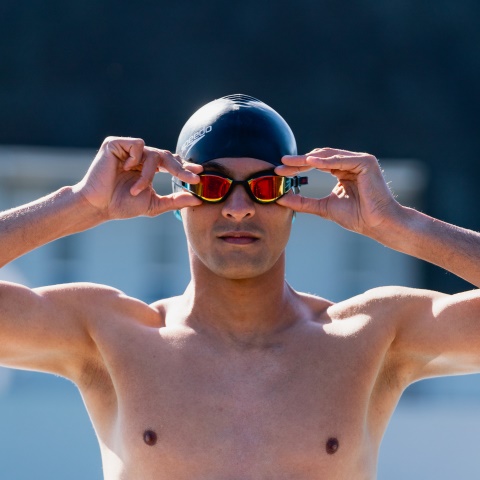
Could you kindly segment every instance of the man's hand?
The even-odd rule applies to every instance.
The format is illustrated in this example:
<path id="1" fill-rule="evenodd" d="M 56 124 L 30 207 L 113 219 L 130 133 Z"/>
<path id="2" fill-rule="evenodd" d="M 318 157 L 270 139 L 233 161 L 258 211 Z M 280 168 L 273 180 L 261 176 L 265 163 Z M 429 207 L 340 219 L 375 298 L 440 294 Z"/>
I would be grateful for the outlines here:
<path id="1" fill-rule="evenodd" d="M 330 173 L 337 178 L 338 182 L 328 197 L 318 199 L 304 197 L 300 195 L 285 195 L 276 202 L 281 205 L 299 212 L 312 213 L 333 221 L 345 228 L 363 234 L 367 234 L 380 225 L 388 218 L 395 214 L 399 206 L 393 197 L 384 179 L 376 158 L 366 153 L 358 153 L 329 148 L 315 149 L 305 155 L 283 157 L 282 161 L 284 165 L 275 168 L 277 174 L 285 176 L 292 176 L 312 169 L 316 169 Z"/>
<path id="2" fill-rule="evenodd" d="M 198 174 L 203 170 L 200 165 L 182 163 L 180 158 L 168 151 L 145 146 L 144 140 L 125 137 L 108 137 L 104 141 L 87 173 L 80 183 L 74 189 L 81 193 L 91 205 L 98 209 L 108 219 L 119 219 L 140 216 L 155 216 L 168 211 L 201 204 L 201 200 L 186 192 L 182 192 L 161 196 L 156 193 L 152 185 L 154 175 L 158 172 L 167 172 L 186 182 L 195 184 L 199 182 Z"/>

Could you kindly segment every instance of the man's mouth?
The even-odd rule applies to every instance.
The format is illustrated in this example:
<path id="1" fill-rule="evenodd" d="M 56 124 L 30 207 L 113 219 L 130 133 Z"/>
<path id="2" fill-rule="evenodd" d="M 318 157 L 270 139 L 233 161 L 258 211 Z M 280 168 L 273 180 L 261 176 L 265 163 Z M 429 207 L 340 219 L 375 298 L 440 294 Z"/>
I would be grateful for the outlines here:
<path id="1" fill-rule="evenodd" d="M 219 238 L 227 243 L 237 245 L 246 245 L 254 243 L 259 240 L 259 237 L 249 232 L 238 231 L 240 232 L 227 232 L 220 235 L 217 237 Z"/>

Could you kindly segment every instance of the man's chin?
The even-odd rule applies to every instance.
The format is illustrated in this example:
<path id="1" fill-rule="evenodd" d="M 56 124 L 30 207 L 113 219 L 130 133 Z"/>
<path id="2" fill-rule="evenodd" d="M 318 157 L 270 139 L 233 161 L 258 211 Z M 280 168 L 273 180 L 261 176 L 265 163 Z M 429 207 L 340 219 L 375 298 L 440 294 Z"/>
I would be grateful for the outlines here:
<path id="1" fill-rule="evenodd" d="M 270 251 L 254 252 L 239 251 L 226 253 L 224 252 L 209 252 L 211 253 L 202 257 L 196 255 L 191 249 L 194 270 L 196 270 L 195 265 L 197 265 L 201 270 L 205 269 L 220 278 L 232 280 L 244 280 L 255 279 L 269 273 L 273 268 L 274 270 L 281 258 L 275 258 Z"/>
<path id="2" fill-rule="evenodd" d="M 215 265 L 210 269 L 219 277 L 231 280 L 243 280 L 254 279 L 263 275 L 269 270 L 269 266 L 261 264 L 257 261 L 248 262 L 244 260 L 242 263 L 234 262 L 223 263 L 219 265 Z"/>

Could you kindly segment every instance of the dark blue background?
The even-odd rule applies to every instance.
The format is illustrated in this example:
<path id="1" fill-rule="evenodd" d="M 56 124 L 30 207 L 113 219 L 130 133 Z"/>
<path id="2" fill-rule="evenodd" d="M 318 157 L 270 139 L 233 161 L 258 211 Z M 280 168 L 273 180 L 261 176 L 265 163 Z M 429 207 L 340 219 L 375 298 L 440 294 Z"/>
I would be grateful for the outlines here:
<path id="1" fill-rule="evenodd" d="M 478 133 L 480 62 L 480 3 L 476 0 L 359 0 L 355 2 L 326 0 L 228 1 L 177 1 L 48 0 L 1 0 L 0 11 L 0 143 L 96 147 L 109 134 L 143 137 L 150 145 L 173 149 L 182 123 L 199 106 L 216 97 L 239 92 L 256 96 L 275 107 L 287 120 L 295 131 L 300 152 L 324 145 L 370 152 L 381 158 L 415 158 L 427 163 L 431 179 L 425 201 L 425 212 L 469 228 L 479 229 L 478 197 L 480 137 Z M 459 279 L 432 266 L 426 269 L 425 286 L 449 292 L 470 288 Z"/>

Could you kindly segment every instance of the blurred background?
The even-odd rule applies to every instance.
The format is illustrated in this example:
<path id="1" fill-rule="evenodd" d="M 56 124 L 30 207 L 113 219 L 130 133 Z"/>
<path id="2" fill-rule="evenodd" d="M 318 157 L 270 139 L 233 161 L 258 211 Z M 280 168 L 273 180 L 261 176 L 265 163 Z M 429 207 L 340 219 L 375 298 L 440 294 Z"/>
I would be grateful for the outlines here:
<path id="1" fill-rule="evenodd" d="M 182 124 L 199 106 L 222 95 L 241 92 L 260 98 L 280 112 L 295 132 L 300 153 L 323 145 L 376 154 L 399 201 L 443 220 L 476 230 L 480 229 L 477 201 L 480 99 L 480 3 L 476 0 L 359 0 L 355 2 L 308 0 L 267 2 L 206 0 L 194 2 L 83 0 L 60 1 L 0 0 L 0 209 L 21 204 L 81 178 L 106 135 L 140 136 L 150 145 L 173 150 Z M 157 219 L 139 219 L 105 225 L 91 231 L 57 241 L 19 259 L 0 271 L 0 278 L 33 286 L 74 281 L 108 283 L 146 301 L 183 292 L 189 278 L 181 224 L 170 214 Z M 0 480 L 101 479 L 101 465 L 94 433 L 75 387 L 62 379 L 34 373 L 0 369 Z M 480 381 L 478 375 L 423 381 L 406 390 L 386 434 L 380 456 L 379 479 L 478 479 L 480 475 Z M 294 287 L 339 301 L 378 285 L 397 284 L 455 293 L 473 287 L 452 274 L 389 250 L 327 222 L 298 215 L 288 253 L 288 278 Z M 325 195 L 335 182 L 329 175 L 316 175 L 304 193 L 310 195 Z M 160 192 L 169 191 L 169 179 L 161 177 L 156 183 Z"/>

